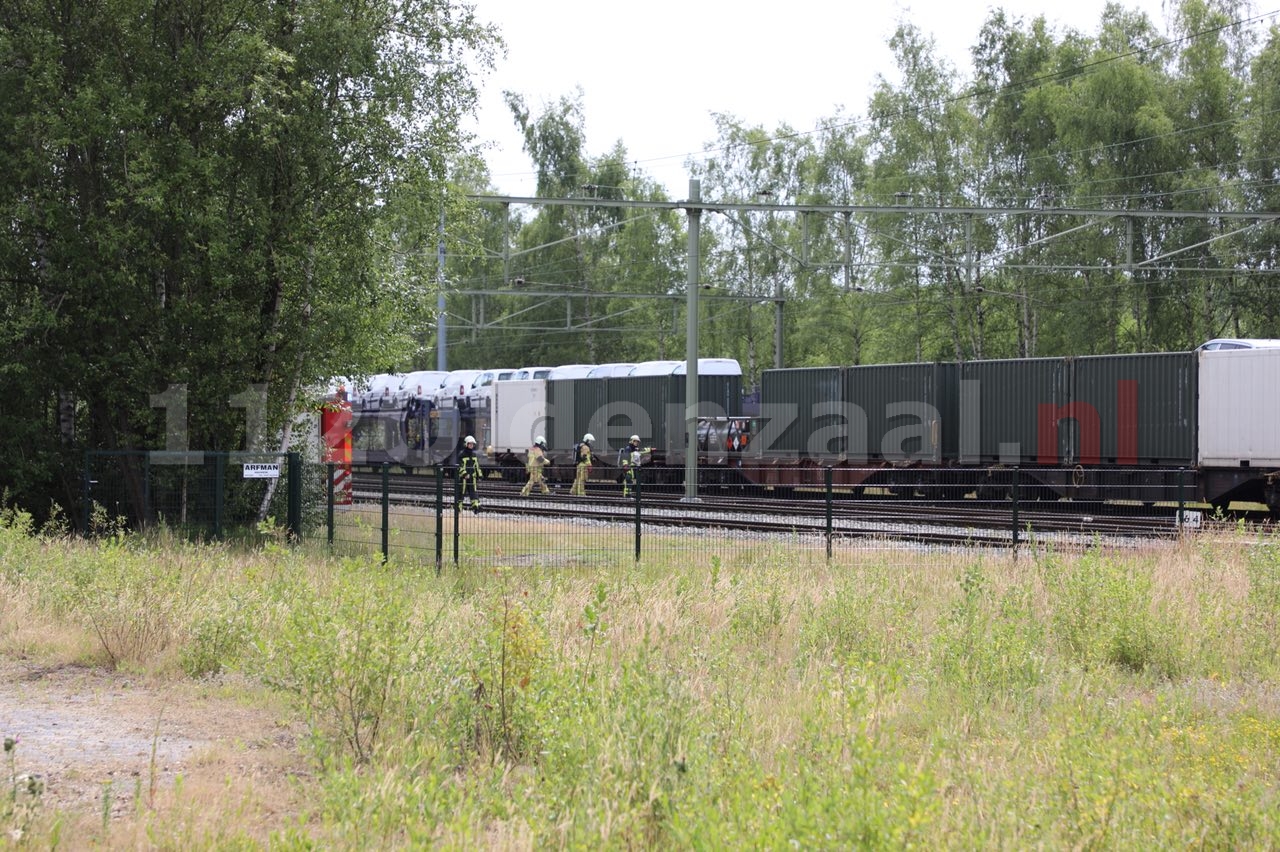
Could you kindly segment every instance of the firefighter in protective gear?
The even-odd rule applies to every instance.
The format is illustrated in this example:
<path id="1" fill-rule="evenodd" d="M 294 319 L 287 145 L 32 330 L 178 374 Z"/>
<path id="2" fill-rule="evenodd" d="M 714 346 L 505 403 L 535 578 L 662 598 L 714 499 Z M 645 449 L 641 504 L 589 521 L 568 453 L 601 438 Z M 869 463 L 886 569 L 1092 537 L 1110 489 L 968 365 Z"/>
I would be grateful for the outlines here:
<path id="1" fill-rule="evenodd" d="M 570 495 L 586 496 L 585 488 L 592 464 L 592 445 L 595 437 L 590 433 L 586 433 L 581 441 L 577 446 L 575 454 L 576 462 L 576 473 L 574 482 L 570 490 Z"/>
<path id="2" fill-rule="evenodd" d="M 460 487 L 459 491 L 458 508 L 464 508 L 468 506 L 474 511 L 479 511 L 480 505 L 477 490 L 478 481 L 483 474 L 476 452 L 476 439 L 468 434 L 464 440 L 464 448 L 460 455 L 458 473 Z"/>
<path id="3" fill-rule="evenodd" d="M 544 479 L 543 469 L 549 462 L 546 453 L 545 437 L 539 436 L 535 440 L 534 445 L 527 451 L 526 467 L 529 477 L 521 492 L 522 496 L 528 496 L 534 487 L 540 487 L 542 494 L 549 494 L 550 490 Z"/>
<path id="4" fill-rule="evenodd" d="M 637 472 L 641 464 L 644 453 L 652 452 L 653 448 L 641 446 L 639 435 L 632 435 L 627 445 L 620 451 L 618 464 L 621 471 L 621 481 L 623 485 L 623 496 L 626 497 L 636 493 Z"/>

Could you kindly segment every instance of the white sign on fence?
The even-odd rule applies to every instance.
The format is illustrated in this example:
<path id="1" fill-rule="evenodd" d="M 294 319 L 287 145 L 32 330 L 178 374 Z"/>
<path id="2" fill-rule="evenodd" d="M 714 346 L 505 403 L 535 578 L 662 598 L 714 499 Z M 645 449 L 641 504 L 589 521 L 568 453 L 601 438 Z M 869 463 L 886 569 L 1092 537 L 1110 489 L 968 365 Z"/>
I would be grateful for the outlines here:
<path id="1" fill-rule="evenodd" d="M 1203 512 L 1195 510 L 1183 510 L 1181 513 L 1182 526 L 1187 528 L 1196 529 L 1200 528 L 1202 524 Z"/>
<path id="2" fill-rule="evenodd" d="M 277 463 L 243 463 L 243 475 L 245 479 L 254 478 L 278 478 L 280 474 L 280 465 Z"/>

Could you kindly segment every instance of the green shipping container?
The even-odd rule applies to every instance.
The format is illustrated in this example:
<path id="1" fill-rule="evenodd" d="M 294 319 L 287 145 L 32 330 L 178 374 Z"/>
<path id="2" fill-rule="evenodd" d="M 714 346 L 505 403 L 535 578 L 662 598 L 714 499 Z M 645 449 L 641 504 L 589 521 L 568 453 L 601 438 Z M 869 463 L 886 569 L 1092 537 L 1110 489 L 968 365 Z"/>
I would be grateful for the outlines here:
<path id="1" fill-rule="evenodd" d="M 845 445 L 840 437 L 843 420 L 841 409 L 843 399 L 842 368 L 837 367 L 766 369 L 761 376 L 761 416 L 763 423 L 761 431 L 752 441 L 752 452 L 759 452 L 766 456 L 778 455 L 821 458 L 845 452 Z"/>
<path id="2" fill-rule="evenodd" d="M 1196 456 L 1198 374 L 1196 352 L 1177 352 L 1075 357 L 1073 409 L 1067 414 L 1075 415 L 1073 458 L 1079 463 L 1161 466 L 1194 465 Z"/>
<path id="3" fill-rule="evenodd" d="M 909 364 L 856 366 L 846 367 L 843 374 L 843 403 L 847 408 L 850 425 L 847 455 L 850 460 L 914 461 L 937 464 L 957 457 L 959 429 L 958 390 L 959 368 L 955 363 L 913 363 Z"/>

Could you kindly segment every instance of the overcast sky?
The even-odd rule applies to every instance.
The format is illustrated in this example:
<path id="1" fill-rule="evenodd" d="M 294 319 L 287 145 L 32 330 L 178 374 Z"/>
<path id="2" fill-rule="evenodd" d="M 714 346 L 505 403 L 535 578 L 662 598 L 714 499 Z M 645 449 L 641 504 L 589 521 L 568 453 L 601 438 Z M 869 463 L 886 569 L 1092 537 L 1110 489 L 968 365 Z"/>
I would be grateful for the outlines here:
<path id="1" fill-rule="evenodd" d="M 910 4 L 803 0 L 649 0 L 637 4 L 594 0 L 475 0 L 478 16 L 499 26 L 509 50 L 486 81 L 475 131 L 492 146 L 486 155 L 494 184 L 503 195 L 533 195 L 533 171 L 501 95 L 505 89 L 521 93 L 535 116 L 548 104 L 583 88 L 588 156 L 600 156 L 621 139 L 637 166 L 667 187 L 671 198 L 687 198 L 689 156 L 697 156 L 716 135 L 711 113 L 729 113 L 747 124 L 808 130 L 843 106 L 845 115 L 862 116 L 878 73 L 896 79 L 888 42 L 899 20 L 910 21 L 936 40 L 941 53 L 967 74 L 970 49 L 990 9 L 998 4 L 1009 16 L 1028 20 L 1042 13 L 1056 30 L 1071 28 L 1094 34 L 1106 0 L 971 2 L 963 0 L 916 0 Z M 1127 0 L 1121 5 L 1146 11 L 1161 31 L 1166 29 L 1160 0 Z"/>

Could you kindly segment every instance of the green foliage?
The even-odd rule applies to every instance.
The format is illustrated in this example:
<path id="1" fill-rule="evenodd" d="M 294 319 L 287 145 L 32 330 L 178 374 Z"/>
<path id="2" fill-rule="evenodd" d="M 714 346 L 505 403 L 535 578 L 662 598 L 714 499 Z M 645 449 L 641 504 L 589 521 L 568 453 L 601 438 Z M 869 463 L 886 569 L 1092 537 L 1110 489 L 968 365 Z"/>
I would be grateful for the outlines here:
<path id="1" fill-rule="evenodd" d="M 1069 566 L 1064 566 L 1055 579 L 1058 604 L 1053 616 L 1054 633 L 1075 661 L 1084 666 L 1104 664 L 1121 666 L 1134 671 L 1150 670 L 1169 676 L 1177 674 L 1183 662 L 1177 626 L 1161 616 L 1153 601 L 1153 580 L 1150 569 L 1092 551 Z"/>
<path id="2" fill-rule="evenodd" d="M 961 595 L 938 633 L 939 662 L 945 677 L 979 701 L 988 696 L 1027 693 L 1042 683 L 1047 657 L 1043 624 L 1033 608 L 1034 592 L 1029 586 L 1014 586 L 1001 593 L 994 592 L 980 562 L 966 567 L 960 579 Z"/>
<path id="3" fill-rule="evenodd" d="M 833 594 L 817 603 L 805 617 L 801 631 L 801 647 L 814 655 L 816 660 L 882 665 L 903 665 L 906 660 L 906 651 L 918 638 L 911 629 L 914 603 L 908 589 L 902 586 L 898 572 L 888 565 L 873 565 L 837 578 Z"/>
<path id="4" fill-rule="evenodd" d="M 493 602 L 490 623 L 473 670 L 469 707 L 462 695 L 462 709 L 466 712 L 466 723 L 473 733 L 470 744 L 477 754 L 494 763 L 499 761 L 522 762 L 531 758 L 538 746 L 527 705 L 527 696 L 536 686 L 546 647 L 546 634 L 526 605 L 528 591 L 516 592 L 507 588 L 504 579 L 500 598 Z"/>
<path id="5" fill-rule="evenodd" d="M 1246 621 L 1250 649 L 1255 660 L 1268 671 L 1275 671 L 1280 664 L 1280 656 L 1270 638 L 1280 633 L 1280 547 L 1273 541 L 1249 549 L 1247 556 L 1246 566 L 1248 582 Z"/>
<path id="6" fill-rule="evenodd" d="M 39 544 L 33 537 L 34 525 L 33 518 L 29 513 L 0 500 L 0 577 L 10 582 L 18 582 L 27 570 L 31 560 L 38 557 L 41 550 Z"/>
<path id="7" fill-rule="evenodd" d="M 129 666 L 163 669 L 170 654 L 192 675 L 235 669 L 285 690 L 314 736 L 306 810 L 283 823 L 270 842 L 287 848 L 557 847 L 572 848 L 895 848 L 929 846 L 977 848 L 1266 848 L 1280 840 L 1273 781 L 1280 750 L 1280 718 L 1274 702 L 1280 563 L 1271 536 L 1173 548 L 1156 558 L 1107 552 L 1022 556 L 899 553 L 809 567 L 785 547 L 765 547 L 697 564 L 477 571 L 439 577 L 381 563 L 260 550 L 232 557 L 225 548 L 123 536 L 84 542 L 44 538 L 16 519 L 0 528 L 0 601 L 17 588 L 51 626 L 78 625 L 109 591 L 170 614 L 169 649 L 130 659 Z M 158 810 L 150 815 L 156 838 L 185 817 Z M 1195 656 L 1183 646 L 1207 628 L 1214 648 Z M 159 599 L 138 596 L 143 564 Z M 30 837 L 45 845 L 38 820 Z"/>
<path id="8" fill-rule="evenodd" d="M 185 602 L 181 594 L 181 577 L 172 564 L 158 566 L 147 552 L 126 539 L 116 538 L 105 543 L 98 551 L 96 560 L 80 562 L 71 570 L 68 607 L 81 617 L 96 638 L 107 665 L 112 668 L 127 664 L 145 664 L 164 651 L 177 639 L 185 613 Z"/>
<path id="9" fill-rule="evenodd" d="M 462 213 L 464 233 L 480 238 L 458 246 L 460 259 L 450 258 L 450 275 L 466 283 L 447 299 L 452 316 L 484 317 L 484 323 L 473 323 L 468 332 L 474 344 L 458 354 L 456 366 L 473 366 L 621 362 L 680 356 L 684 337 L 673 329 L 667 296 L 681 273 L 682 236 L 677 211 L 633 211 L 615 207 L 548 207 L 534 210 L 527 218 L 511 218 L 507 205 L 485 205 L 482 209 Z M 538 194 L 559 197 L 584 195 L 605 200 L 665 200 L 657 184 L 636 170 L 621 143 L 597 158 L 587 155 L 582 96 L 580 91 L 545 106 L 541 113 L 534 113 L 519 93 L 505 92 L 506 102 L 537 175 Z M 507 290 L 500 298 L 467 294 L 472 289 Z M 656 298 L 615 298 L 616 293 L 649 294 Z M 536 294 L 522 295 L 519 278 Z M 546 297 L 548 291 L 566 294 L 564 299 Z M 488 248 L 487 259 L 476 247 Z"/>
<path id="10" fill-rule="evenodd" d="M 417 611 L 406 581 L 376 561 L 352 559 L 337 564 L 333 581 L 319 588 L 296 588 L 286 599 L 288 615 L 274 632 L 261 634 L 258 664 L 267 683 L 293 696 L 327 756 L 366 762 L 372 758 L 392 717 L 408 703 L 431 649 L 427 632 L 431 624 Z"/>
<path id="11" fill-rule="evenodd" d="M 744 639 L 750 647 L 760 647 L 768 643 L 774 637 L 788 614 L 789 604 L 784 598 L 784 589 L 779 576 L 785 566 L 766 567 L 757 574 L 750 575 L 745 581 L 735 587 L 734 604 L 730 619 L 730 628 Z"/>
<path id="12" fill-rule="evenodd" d="M 590 601 L 584 606 L 583 617 L 583 632 L 589 641 L 587 659 L 583 670 L 584 684 L 586 679 L 593 677 L 593 661 L 597 645 L 606 634 L 606 627 L 605 616 L 607 612 L 608 595 L 604 583 L 599 583 L 596 588 L 594 600 Z"/>
<path id="13" fill-rule="evenodd" d="M 267 426 L 276 435 L 307 401 L 307 388 L 331 375 L 370 372 L 407 356 L 421 309 L 416 270 L 399 265 L 387 242 L 411 245 L 434 233 L 435 217 L 415 216 L 405 197 L 442 204 L 448 162 L 466 146 L 458 124 L 479 96 L 470 75 L 491 63 L 498 35 L 466 6 L 374 1 L 355 10 L 317 0 L 279 6 L 224 1 L 177 5 L 115 0 L 65 10 L 23 1 L 0 20 L 0 95 L 7 106 L 0 118 L 0 209 L 11 226 L 0 235 L 0 341 L 13 356 L 0 371 L 0 391 L 27 401 L 31 415 L 17 424 L 21 497 L 44 509 L 62 481 L 72 483 L 79 448 L 164 447 L 164 426 L 148 398 L 175 384 L 186 388 L 188 444 L 193 449 L 235 449 L 249 443 L 244 414 L 227 403 L 252 383 L 267 387 Z M 135 480 L 127 505 L 137 511 L 143 498 Z"/>
<path id="14" fill-rule="evenodd" d="M 44 782 L 40 774 L 28 772 L 18 773 L 19 737 L 5 734 L 3 738 L 3 751 L 0 755 L 3 767 L 0 777 L 0 834 L 16 848 L 25 843 L 33 822 L 41 812 L 43 802 Z"/>
<path id="15" fill-rule="evenodd" d="M 709 766 L 693 761 L 688 799 L 677 813 L 670 834 L 683 846 L 757 846 L 761 848 L 901 848 L 919 843 L 937 817 L 937 783 L 926 768 L 907 766 L 892 738 L 880 730 L 879 718 L 886 685 L 882 672 L 871 666 L 834 666 L 824 671 L 818 688 L 792 711 L 800 719 L 801 733 L 792 750 L 765 765 L 753 759 L 751 745 L 741 742 L 725 743 L 726 755 Z"/>
<path id="16" fill-rule="evenodd" d="M 243 599 L 221 600 L 216 599 L 199 608 L 198 615 L 188 629 L 186 638 L 179 650 L 179 664 L 188 677 L 201 677 L 219 674 L 238 665 L 250 650 L 257 635 L 256 621 L 261 611 L 250 606 Z"/>

